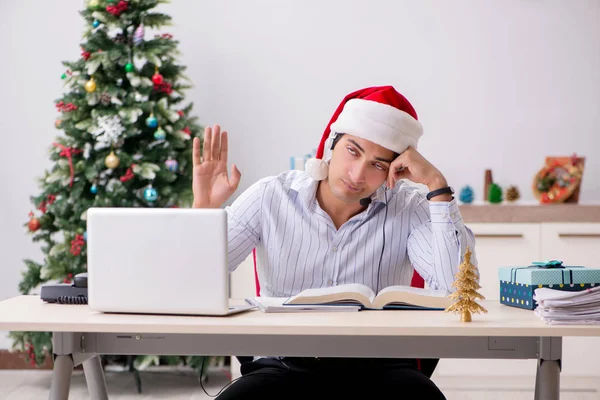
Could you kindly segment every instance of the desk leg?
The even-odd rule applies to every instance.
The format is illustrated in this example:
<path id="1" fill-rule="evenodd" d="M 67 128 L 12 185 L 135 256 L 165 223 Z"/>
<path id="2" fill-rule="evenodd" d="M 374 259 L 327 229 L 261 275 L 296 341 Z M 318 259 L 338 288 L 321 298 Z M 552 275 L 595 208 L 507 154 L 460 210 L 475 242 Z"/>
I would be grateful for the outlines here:
<path id="1" fill-rule="evenodd" d="M 560 396 L 560 361 L 556 360 L 539 360 L 536 377 L 535 396 L 535 400 L 559 400 Z"/>
<path id="2" fill-rule="evenodd" d="M 72 357 L 68 355 L 60 355 L 55 357 L 49 399 L 52 400 L 63 400 L 68 399 L 70 387 L 72 373 L 74 366 Z"/>
<path id="3" fill-rule="evenodd" d="M 560 392 L 560 380 L 562 349 L 562 337 L 539 337 L 538 363 L 536 376 L 535 395 L 535 400 L 559 400 Z"/>
<path id="4" fill-rule="evenodd" d="M 88 389 L 88 391 L 92 400 L 108 400 L 107 388 L 101 362 L 99 356 L 95 356 L 83 362 L 83 366 Z"/>

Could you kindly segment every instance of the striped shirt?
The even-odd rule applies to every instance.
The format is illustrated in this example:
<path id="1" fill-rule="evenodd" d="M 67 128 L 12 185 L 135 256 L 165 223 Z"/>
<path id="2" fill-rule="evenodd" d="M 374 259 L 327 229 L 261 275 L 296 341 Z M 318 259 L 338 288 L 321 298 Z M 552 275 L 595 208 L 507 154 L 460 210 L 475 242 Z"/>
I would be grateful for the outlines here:
<path id="1" fill-rule="evenodd" d="M 365 210 L 354 216 L 337 229 L 328 214 L 323 211 L 316 198 L 317 183 L 303 171 L 291 170 L 278 175 L 261 179 L 246 190 L 226 210 L 228 214 L 228 246 L 229 270 L 234 271 L 256 247 L 257 255 L 257 270 L 262 296 L 289 297 L 309 288 L 319 288 L 349 283 L 361 283 L 376 291 L 391 285 L 410 285 L 414 267 L 430 288 L 454 291 L 451 286 L 467 245 L 472 251 L 472 262 L 476 265 L 473 233 L 465 226 L 455 199 L 448 202 L 429 202 L 418 188 L 401 181 L 391 190 L 382 185 L 375 194 L 374 199 Z"/>

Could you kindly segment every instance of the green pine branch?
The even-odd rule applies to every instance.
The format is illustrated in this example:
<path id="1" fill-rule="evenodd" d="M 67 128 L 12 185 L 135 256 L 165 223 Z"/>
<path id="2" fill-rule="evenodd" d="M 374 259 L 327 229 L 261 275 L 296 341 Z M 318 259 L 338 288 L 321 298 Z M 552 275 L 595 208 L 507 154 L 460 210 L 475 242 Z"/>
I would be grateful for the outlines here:
<path id="1" fill-rule="evenodd" d="M 19 284 L 19 292 L 25 295 L 29 294 L 31 290 L 41 284 L 40 273 L 42 265 L 30 259 L 26 259 L 24 262 L 26 266 L 26 270 L 22 274 L 23 278 Z"/>
<path id="2" fill-rule="evenodd" d="M 174 58 L 175 55 L 181 55 L 177 47 L 177 42 L 173 40 L 169 40 L 161 38 L 155 38 L 157 39 L 146 40 L 143 44 L 139 49 L 135 48 L 134 49 L 142 52 L 142 54 L 153 54 L 163 56 L 167 56 L 170 58 Z"/>
<path id="3" fill-rule="evenodd" d="M 145 27 L 160 28 L 164 26 L 168 26 L 172 25 L 172 18 L 166 14 L 160 13 L 145 13 L 143 16 L 143 23 Z"/>

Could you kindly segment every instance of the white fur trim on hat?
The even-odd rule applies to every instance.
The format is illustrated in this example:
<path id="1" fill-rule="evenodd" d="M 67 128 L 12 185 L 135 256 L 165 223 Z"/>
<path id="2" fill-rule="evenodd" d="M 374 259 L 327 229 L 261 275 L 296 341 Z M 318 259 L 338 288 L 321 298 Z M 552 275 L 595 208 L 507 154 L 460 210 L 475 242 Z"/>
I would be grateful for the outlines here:
<path id="1" fill-rule="evenodd" d="M 325 160 L 314 158 L 310 158 L 305 164 L 305 170 L 308 175 L 313 179 L 319 181 L 324 180 L 328 175 L 328 164 Z"/>
<path id="2" fill-rule="evenodd" d="M 326 179 L 328 176 L 328 172 L 329 166 L 328 162 L 331 158 L 332 152 L 331 147 L 336 136 L 335 132 L 331 131 L 328 137 L 324 144 L 323 155 L 322 159 L 314 158 L 309 158 L 305 164 L 305 170 L 309 176 L 313 179 L 318 181 Z"/>
<path id="3" fill-rule="evenodd" d="M 364 99 L 350 99 L 345 105 L 337 120 L 331 124 L 331 132 L 350 134 L 373 142 L 399 154 L 403 152 L 410 146 L 416 149 L 419 139 L 423 133 L 423 128 L 419 121 L 406 112 L 389 105 Z"/>

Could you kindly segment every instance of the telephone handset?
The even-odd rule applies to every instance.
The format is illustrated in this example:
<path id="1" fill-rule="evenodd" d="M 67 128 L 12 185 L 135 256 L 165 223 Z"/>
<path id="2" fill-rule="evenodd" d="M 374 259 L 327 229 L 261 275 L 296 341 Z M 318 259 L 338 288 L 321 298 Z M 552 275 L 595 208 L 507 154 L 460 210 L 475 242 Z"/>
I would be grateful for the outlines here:
<path id="1" fill-rule="evenodd" d="M 68 304 L 87 304 L 88 287 L 87 282 L 87 273 L 80 273 L 75 276 L 72 283 L 66 283 L 46 284 L 41 287 L 41 292 L 40 296 L 42 300 L 49 303 Z"/>

